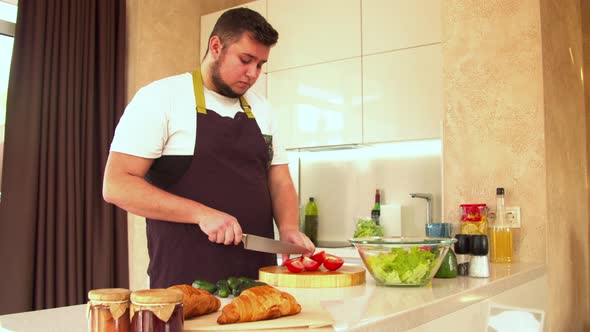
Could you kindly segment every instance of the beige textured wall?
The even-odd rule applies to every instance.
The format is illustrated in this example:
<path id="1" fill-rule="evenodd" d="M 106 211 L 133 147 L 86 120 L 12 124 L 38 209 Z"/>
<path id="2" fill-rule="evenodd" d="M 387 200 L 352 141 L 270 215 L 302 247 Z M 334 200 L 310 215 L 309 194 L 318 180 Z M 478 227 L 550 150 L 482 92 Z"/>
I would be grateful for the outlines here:
<path id="1" fill-rule="evenodd" d="M 140 0 L 127 0 L 128 36 L 128 57 L 127 61 L 128 79 L 127 94 L 130 101 L 138 89 L 155 80 L 194 69 L 199 63 L 200 19 L 202 15 L 248 2 L 243 0 L 175 0 L 171 1 L 161 0 L 144 1 Z M 134 290 L 147 288 L 147 267 L 149 260 L 147 253 L 147 244 L 144 218 L 129 214 L 129 223 L 130 288 Z"/>
<path id="2" fill-rule="evenodd" d="M 197 0 L 200 5 L 200 12 L 199 17 L 203 15 L 209 14 L 217 11 L 236 6 L 250 2 L 252 2 L 255 0 Z"/>
<path id="3" fill-rule="evenodd" d="M 486 203 L 495 207 L 495 188 L 502 186 L 506 189 L 506 204 L 510 206 L 520 206 L 523 226 L 515 235 L 515 258 L 522 261 L 544 261 L 546 246 L 545 236 L 547 219 L 545 168 L 542 68 L 538 0 L 482 1 L 448 1 L 443 1 L 443 56 L 445 111 L 443 122 L 444 214 L 446 220 L 459 220 L 458 209 L 460 203 Z"/>
<path id="4" fill-rule="evenodd" d="M 589 307 L 588 308 L 589 281 L 588 274 L 579 271 L 588 271 L 589 261 L 588 230 L 588 196 L 587 179 L 586 116 L 583 77 L 583 45 L 580 0 L 565 0 L 558 3 L 551 0 L 541 0 L 541 24 L 543 55 L 547 183 L 547 227 L 548 241 L 556 250 L 547 250 L 547 263 L 550 268 L 548 274 L 549 285 L 555 285 L 560 287 L 550 287 L 548 310 L 551 314 L 548 318 L 549 331 L 568 330 L 588 330 L 590 326 Z"/>
<path id="5" fill-rule="evenodd" d="M 582 21 L 584 65 L 583 75 L 585 79 L 584 83 L 585 93 L 586 126 L 586 142 L 587 164 L 587 170 L 586 179 L 590 178 L 590 103 L 590 30 L 590 1 L 586 1 L 582 0 L 581 3 Z M 585 275 L 590 276 L 590 264 L 588 264 Z M 590 192 L 587 199 L 589 208 L 590 206 Z M 590 297 L 589 295 L 587 304 L 590 311 Z M 590 209 L 587 223 L 590 225 Z M 590 227 L 589 225 L 588 234 L 590 239 Z"/>
<path id="6" fill-rule="evenodd" d="M 524 261 L 546 261 L 548 265 L 549 295 L 547 315 L 547 331 L 580 331 L 589 329 L 588 283 L 589 257 L 588 200 L 588 168 L 586 138 L 586 109 L 581 73 L 583 64 L 581 6 L 587 7 L 583 17 L 588 17 L 588 3 L 582 4 L 585 0 L 570 0 L 557 2 L 549 0 L 469 1 L 460 2 L 447 0 L 444 4 L 443 25 L 443 45 L 446 111 L 444 121 L 444 176 L 445 218 L 455 218 L 457 204 L 482 201 L 493 205 L 494 187 L 502 185 L 507 188 L 507 204 L 522 207 L 522 228 L 515 238 L 515 258 Z"/>

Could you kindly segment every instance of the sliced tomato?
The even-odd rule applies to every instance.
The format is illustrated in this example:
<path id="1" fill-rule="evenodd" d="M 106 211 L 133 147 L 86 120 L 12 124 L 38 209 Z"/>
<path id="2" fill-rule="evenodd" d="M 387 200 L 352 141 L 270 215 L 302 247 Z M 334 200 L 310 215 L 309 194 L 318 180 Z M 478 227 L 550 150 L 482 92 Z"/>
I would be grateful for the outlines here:
<path id="1" fill-rule="evenodd" d="M 323 263 L 325 259 L 325 255 L 326 255 L 324 251 L 321 251 L 311 256 L 311 259 L 321 264 Z"/>
<path id="2" fill-rule="evenodd" d="M 306 271 L 316 271 L 320 266 L 322 264 L 308 257 L 302 256 L 300 259 Z"/>
<path id="3" fill-rule="evenodd" d="M 342 266 L 344 262 L 343 259 L 337 256 L 330 254 L 325 254 L 325 258 L 323 262 L 324 267 L 330 271 L 334 271 L 338 269 Z"/>
<path id="4" fill-rule="evenodd" d="M 288 260 L 284 262 L 284 264 L 290 272 L 297 273 L 301 272 L 304 268 L 304 266 L 299 257 L 295 258 L 293 258 Z"/>

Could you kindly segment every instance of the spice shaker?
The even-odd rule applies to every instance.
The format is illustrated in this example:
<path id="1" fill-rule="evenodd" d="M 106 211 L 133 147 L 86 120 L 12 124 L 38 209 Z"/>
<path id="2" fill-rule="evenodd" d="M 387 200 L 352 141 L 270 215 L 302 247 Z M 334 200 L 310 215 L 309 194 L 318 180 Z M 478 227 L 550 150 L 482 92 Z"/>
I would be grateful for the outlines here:
<path id="1" fill-rule="evenodd" d="M 469 277 L 479 277 L 486 278 L 490 276 L 489 266 L 488 251 L 489 253 L 488 239 L 486 235 L 472 235 L 469 242 L 470 252 L 471 255 L 469 269 Z"/>
<path id="2" fill-rule="evenodd" d="M 88 294 L 87 316 L 88 320 L 88 332 L 128 332 L 130 329 L 130 311 L 129 313 L 130 302 L 129 302 L 131 291 L 120 288 L 111 288 L 105 289 L 90 290 Z"/>
<path id="3" fill-rule="evenodd" d="M 454 237 L 458 240 L 454 245 L 455 252 L 457 260 L 457 265 L 458 275 L 463 276 L 468 276 L 469 272 L 470 258 L 470 250 L 469 246 L 470 240 L 471 235 L 467 234 L 458 234 Z"/>

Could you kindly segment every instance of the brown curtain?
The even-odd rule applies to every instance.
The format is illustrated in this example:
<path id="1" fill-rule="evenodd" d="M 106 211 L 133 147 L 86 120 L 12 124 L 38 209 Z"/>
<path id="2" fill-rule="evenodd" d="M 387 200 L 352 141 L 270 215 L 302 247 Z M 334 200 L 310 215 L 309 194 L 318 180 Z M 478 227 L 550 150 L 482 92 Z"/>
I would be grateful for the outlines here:
<path id="1" fill-rule="evenodd" d="M 124 108 L 125 96 L 125 0 L 19 0 L 16 28 L 7 102 L 4 162 L 0 211 L 0 314 L 85 303 L 88 290 L 109 287 L 128 287 L 128 271 L 126 214 L 102 200 L 102 176 L 115 126 Z"/>

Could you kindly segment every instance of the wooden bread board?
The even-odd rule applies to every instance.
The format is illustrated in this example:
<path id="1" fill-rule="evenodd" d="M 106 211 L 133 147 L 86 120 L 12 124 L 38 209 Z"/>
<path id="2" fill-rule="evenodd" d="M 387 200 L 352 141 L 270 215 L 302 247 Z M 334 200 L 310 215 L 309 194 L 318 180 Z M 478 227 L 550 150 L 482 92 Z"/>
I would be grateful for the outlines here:
<path id="1" fill-rule="evenodd" d="M 221 313 L 221 310 L 207 315 L 190 319 L 184 322 L 184 331 L 239 331 L 269 329 L 278 329 L 304 327 L 316 328 L 333 325 L 334 321 L 328 311 L 323 308 L 319 303 L 309 303 L 305 304 L 301 303 L 302 309 L 300 313 L 295 315 L 282 317 L 276 319 L 252 322 L 239 323 L 222 325 L 217 324 L 217 319 Z"/>
<path id="2" fill-rule="evenodd" d="M 366 271 L 364 267 L 352 265 L 346 265 L 335 271 L 331 271 L 325 270 L 322 266 L 321 270 L 313 271 L 305 271 L 298 273 L 293 273 L 283 266 L 270 266 L 259 269 L 259 280 L 273 286 L 293 288 L 329 288 L 346 287 L 358 285 L 365 283 L 366 277 Z"/>

